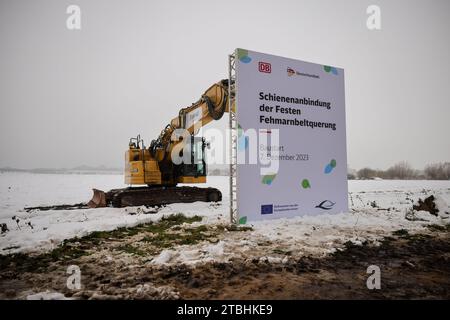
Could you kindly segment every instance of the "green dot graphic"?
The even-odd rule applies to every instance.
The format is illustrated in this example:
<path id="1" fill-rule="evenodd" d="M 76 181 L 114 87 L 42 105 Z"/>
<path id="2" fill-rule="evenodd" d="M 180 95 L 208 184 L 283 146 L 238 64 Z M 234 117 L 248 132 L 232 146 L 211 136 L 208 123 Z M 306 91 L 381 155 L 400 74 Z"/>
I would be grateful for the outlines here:
<path id="1" fill-rule="evenodd" d="M 311 188 L 310 183 L 308 179 L 303 179 L 302 184 L 302 186 L 304 189 Z"/>
<path id="2" fill-rule="evenodd" d="M 248 55 L 248 50 L 242 49 L 237 49 L 237 53 L 238 59 L 240 59 Z"/>
<path id="3" fill-rule="evenodd" d="M 333 168 L 337 167 L 336 166 L 336 160 L 334 159 L 333 158 L 330 162 L 330 166 Z"/>
<path id="4" fill-rule="evenodd" d="M 238 124 L 238 137 L 241 137 L 243 133 L 243 129 L 239 123 Z"/>
<path id="5" fill-rule="evenodd" d="M 327 72 L 330 72 L 331 71 L 331 67 L 329 66 L 324 66 L 324 70 Z"/>

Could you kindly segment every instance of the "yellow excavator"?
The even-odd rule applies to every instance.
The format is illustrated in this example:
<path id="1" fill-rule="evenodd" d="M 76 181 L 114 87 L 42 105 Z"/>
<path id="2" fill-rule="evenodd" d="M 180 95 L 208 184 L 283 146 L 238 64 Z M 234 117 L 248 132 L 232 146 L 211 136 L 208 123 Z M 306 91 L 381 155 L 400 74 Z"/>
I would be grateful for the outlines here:
<path id="1" fill-rule="evenodd" d="M 206 174 L 205 149 L 207 145 L 204 138 L 196 136 L 199 129 L 214 120 L 219 120 L 228 109 L 228 80 L 224 79 L 214 84 L 207 89 L 198 101 L 189 106 L 180 110 L 178 115 L 163 129 L 157 139 L 153 140 L 148 148 L 145 147 L 144 142 L 139 136 L 130 139 L 128 149 L 125 154 L 125 182 L 130 187 L 121 189 L 115 189 L 105 192 L 93 188 L 94 195 L 87 205 L 92 208 L 110 206 L 119 207 L 144 205 L 149 206 L 155 206 L 179 202 L 212 201 L 221 201 L 222 196 L 220 190 L 213 188 L 203 188 L 183 186 L 177 187 L 179 183 L 187 184 L 206 183 Z M 185 159 L 180 164 L 180 159 Z M 174 155 L 179 159 L 173 159 Z"/>

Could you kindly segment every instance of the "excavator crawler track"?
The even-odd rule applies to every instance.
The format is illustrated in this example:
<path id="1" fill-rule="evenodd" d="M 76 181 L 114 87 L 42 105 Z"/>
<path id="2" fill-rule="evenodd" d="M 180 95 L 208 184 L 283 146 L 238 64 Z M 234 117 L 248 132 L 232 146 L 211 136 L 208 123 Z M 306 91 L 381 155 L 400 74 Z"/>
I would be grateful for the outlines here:
<path id="1" fill-rule="evenodd" d="M 222 200 L 222 194 L 217 188 L 203 188 L 182 186 L 184 187 L 133 187 L 121 189 L 113 189 L 107 192 L 96 189 L 94 189 L 94 195 L 92 199 L 89 203 L 89 207 L 93 208 L 109 206 L 117 207 L 138 206 L 144 205 L 147 206 L 156 206 L 174 203 L 190 203 L 198 201 L 209 202 L 217 202 Z"/>

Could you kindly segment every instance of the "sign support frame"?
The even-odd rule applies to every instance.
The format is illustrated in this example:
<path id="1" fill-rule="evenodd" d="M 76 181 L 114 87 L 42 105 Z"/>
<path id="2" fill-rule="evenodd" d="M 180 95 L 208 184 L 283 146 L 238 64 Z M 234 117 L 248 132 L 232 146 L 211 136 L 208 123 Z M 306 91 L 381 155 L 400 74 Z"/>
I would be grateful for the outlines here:
<path id="1" fill-rule="evenodd" d="M 229 132 L 230 130 L 229 139 L 229 185 L 230 213 L 230 224 L 238 224 L 237 191 L 237 142 L 238 136 L 237 132 L 238 126 L 235 101 L 236 97 L 236 53 L 235 53 L 228 55 L 228 69 L 229 73 L 228 78 L 228 99 L 229 121 Z"/>

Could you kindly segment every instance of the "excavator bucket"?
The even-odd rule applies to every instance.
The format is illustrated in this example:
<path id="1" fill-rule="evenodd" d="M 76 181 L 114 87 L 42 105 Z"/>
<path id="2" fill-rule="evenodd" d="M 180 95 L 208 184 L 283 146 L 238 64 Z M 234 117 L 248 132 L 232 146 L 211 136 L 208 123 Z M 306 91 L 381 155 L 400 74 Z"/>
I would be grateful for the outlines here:
<path id="1" fill-rule="evenodd" d="M 92 198 L 88 203 L 89 208 L 95 208 L 102 207 L 106 207 L 107 203 L 106 202 L 106 196 L 104 191 L 93 188 L 93 193 L 94 193 Z"/>

